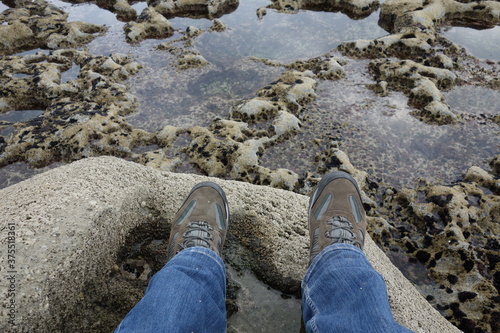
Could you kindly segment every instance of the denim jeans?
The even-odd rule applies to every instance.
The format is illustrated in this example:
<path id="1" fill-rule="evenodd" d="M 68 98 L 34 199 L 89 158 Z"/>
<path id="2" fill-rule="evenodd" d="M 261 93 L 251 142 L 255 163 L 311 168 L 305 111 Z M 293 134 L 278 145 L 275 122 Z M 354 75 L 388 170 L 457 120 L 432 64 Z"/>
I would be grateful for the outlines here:
<path id="1" fill-rule="evenodd" d="M 334 244 L 321 251 L 310 265 L 302 282 L 303 316 L 307 332 L 411 332 L 394 321 L 390 308 L 385 283 L 381 275 L 374 270 L 361 250 L 349 244 Z M 211 250 L 199 247 L 192 247 L 182 251 L 169 261 L 165 267 L 153 276 L 142 300 L 128 313 L 115 332 L 226 332 L 225 295 L 225 267 L 221 258 Z"/>

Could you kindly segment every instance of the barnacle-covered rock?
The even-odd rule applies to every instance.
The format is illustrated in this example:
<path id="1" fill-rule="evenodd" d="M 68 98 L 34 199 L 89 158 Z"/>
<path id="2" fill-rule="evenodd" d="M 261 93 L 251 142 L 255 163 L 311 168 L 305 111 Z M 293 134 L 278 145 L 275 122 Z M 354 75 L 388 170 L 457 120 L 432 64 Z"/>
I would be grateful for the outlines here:
<path id="1" fill-rule="evenodd" d="M 183 16 L 195 18 L 210 18 L 208 19 L 218 18 L 225 14 L 232 12 L 239 6 L 239 0 L 210 0 L 208 1 L 202 0 L 150 0 L 148 2 L 149 7 L 154 9 L 163 15 L 168 18 L 180 16 Z"/>
<path id="2" fill-rule="evenodd" d="M 106 27 L 99 25 L 81 22 L 67 22 L 67 14 L 55 6 L 43 0 L 38 0 L 31 2 L 25 2 L 19 7 L 8 9 L 0 13 L 0 20 L 3 24 L 0 25 L 0 55 L 11 54 L 26 50 L 38 48 L 52 49 L 77 47 L 91 41 L 95 38 L 106 31 Z"/>
<path id="3" fill-rule="evenodd" d="M 5 148 L 0 156 L 0 165 L 5 165 L 14 161 L 25 161 L 35 167 L 42 167 L 55 160 L 69 161 L 99 154 L 110 154 L 120 156 L 129 156 L 134 146 L 154 139 L 154 135 L 130 127 L 122 117 L 134 111 L 137 105 L 136 99 L 121 82 L 135 73 L 142 67 L 123 54 L 114 54 L 110 56 L 95 56 L 83 51 L 69 49 L 53 51 L 50 55 L 40 52 L 34 55 L 5 57 L 0 64 L 2 70 L 0 78 L 3 111 L 45 109 L 44 114 L 22 124 L 22 130 L 13 133 L 5 139 Z M 61 73 L 74 65 L 81 66 L 78 77 L 61 84 Z M 16 77 L 20 73 L 24 73 L 24 77 Z"/>
<path id="4" fill-rule="evenodd" d="M 326 1 L 318 0 L 273 0 L 273 3 L 266 8 L 275 9 L 282 12 L 289 13 L 296 13 L 300 10 L 309 10 L 331 12 L 341 12 L 353 19 L 360 19 L 368 16 L 379 7 L 379 0 L 330 0 Z"/>
<path id="5" fill-rule="evenodd" d="M 129 22 L 123 28 L 125 32 L 127 41 L 131 43 L 138 42 L 150 38 L 160 39 L 169 37 L 173 35 L 173 28 L 170 22 L 163 16 L 150 7 L 146 7 L 138 18 L 136 22 Z"/>
<path id="6" fill-rule="evenodd" d="M 499 284 L 491 277 L 499 275 L 499 264 L 498 249 L 500 230 L 498 223 L 500 219 L 500 198 L 498 194 L 498 182 L 492 174 L 477 167 L 472 167 L 467 171 L 463 181 L 453 186 L 423 184 L 415 189 L 405 189 L 398 191 L 390 190 L 386 192 L 382 210 L 387 208 L 390 224 L 389 228 L 372 229 L 386 250 L 400 248 L 415 261 L 425 265 L 429 272 L 429 276 L 438 284 L 439 288 L 429 292 L 429 300 L 448 318 L 460 328 L 466 331 L 471 327 L 487 331 L 494 331 L 497 324 L 496 314 L 500 309 L 497 301 Z M 390 234 L 398 234 L 397 239 Z M 483 311 L 487 307 L 492 311 Z"/>
<path id="7" fill-rule="evenodd" d="M 393 89 L 400 90 L 408 94 L 410 104 L 421 109 L 417 115 L 428 122 L 441 124 L 452 123 L 458 121 L 458 116 L 451 111 L 438 87 L 443 88 L 450 87 L 456 79 L 456 75 L 449 70 L 426 66 L 420 64 L 410 60 L 399 61 L 399 62 L 387 59 L 377 59 L 370 62 L 370 69 L 378 80 L 388 83 Z"/>

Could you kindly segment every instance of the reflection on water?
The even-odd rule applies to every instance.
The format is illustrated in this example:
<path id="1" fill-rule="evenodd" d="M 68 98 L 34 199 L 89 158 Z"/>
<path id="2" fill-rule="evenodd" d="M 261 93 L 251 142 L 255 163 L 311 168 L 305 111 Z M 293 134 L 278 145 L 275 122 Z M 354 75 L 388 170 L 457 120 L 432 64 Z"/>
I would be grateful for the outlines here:
<path id="1" fill-rule="evenodd" d="M 500 61 L 500 26 L 489 29 L 480 30 L 464 27 L 452 27 L 443 33 L 444 36 L 454 42 L 466 48 L 474 56 L 481 59 L 488 59 Z"/>
<path id="2" fill-rule="evenodd" d="M 460 113 L 469 113 L 477 115 L 486 114 L 495 115 L 499 113 L 500 92 L 495 90 L 479 86 L 456 86 L 451 91 L 444 93 L 445 97 L 453 111 Z"/>
<path id="3" fill-rule="evenodd" d="M 398 187 L 414 187 L 421 177 L 435 183 L 449 183 L 461 178 L 469 166 L 476 165 L 488 170 L 488 160 L 500 152 L 498 137 L 498 125 L 481 117 L 467 117 L 459 124 L 442 126 L 430 125 L 420 121 L 409 113 L 415 110 L 407 105 L 408 99 L 401 92 L 392 92 L 386 97 L 379 97 L 366 88 L 365 84 L 373 83 L 371 77 L 359 65 L 364 63 L 367 67 L 367 61 L 351 61 L 346 66 L 347 79 L 334 82 L 321 80 L 317 92 L 318 96 L 313 109 L 307 111 L 306 118 L 303 122 L 302 132 L 285 143 L 267 149 L 262 159 L 262 165 L 271 168 L 283 167 L 291 169 L 299 174 L 315 171 L 314 157 L 330 148 L 330 142 L 335 142 L 349 157 L 351 161 L 357 168 L 367 171 L 372 176 L 383 179 L 388 185 Z M 454 112 L 469 115 L 480 114 L 497 114 L 500 92 L 478 87 L 458 87 L 447 93 L 446 98 Z M 314 144 L 316 139 L 321 139 L 321 145 Z M 307 146 L 307 150 L 301 148 L 303 144 Z M 360 83 L 354 85 L 350 82 Z"/>
<path id="4" fill-rule="evenodd" d="M 58 0 L 49 0 L 49 2 L 55 5 L 69 14 L 67 21 L 70 22 L 79 21 L 83 21 L 83 22 L 110 26 L 116 24 L 118 21 L 115 14 L 109 11 L 101 9 L 96 4 L 88 3 L 72 4 Z"/>
<path id="5" fill-rule="evenodd" d="M 252 1 L 242 1 L 236 11 L 221 18 L 229 29 L 222 33 L 211 33 L 202 35 L 197 42 L 197 46 L 207 60 L 219 65 L 241 58 L 252 56 L 284 61 L 296 59 L 310 58 L 321 55 L 333 49 L 343 41 L 354 39 L 367 39 L 379 37 L 387 33 L 377 25 L 378 15 L 374 13 L 366 19 L 356 21 L 348 18 L 345 14 L 339 13 L 307 11 L 303 10 L 296 14 L 286 14 L 267 9 L 267 14 L 260 21 L 255 14 L 256 9 L 270 3 L 263 0 L 254 0 Z"/>
<path id="6" fill-rule="evenodd" d="M 281 293 L 270 288 L 259 280 L 249 272 L 237 273 L 233 268 L 228 268 L 229 273 L 234 281 L 241 285 L 237 302 L 239 310 L 228 319 L 228 332 L 299 332 L 301 325 L 301 300 L 290 297 L 283 297 Z"/>
<path id="7" fill-rule="evenodd" d="M 78 65 L 73 65 L 70 69 L 61 73 L 61 83 L 64 83 L 70 80 L 75 79 L 78 77 L 80 70 L 80 66 Z"/>
<path id="8" fill-rule="evenodd" d="M 148 7 L 148 6 L 147 2 L 139 2 L 132 5 L 130 6 L 132 7 L 136 10 L 138 15 L 142 12 L 142 10 Z"/>
<path id="9" fill-rule="evenodd" d="M 29 178 L 40 173 L 44 172 L 62 165 L 62 163 L 54 163 L 44 168 L 33 169 L 26 163 L 22 162 L 18 162 L 6 166 L 2 168 L 2 172 L 0 174 L 0 189 L 4 188 L 8 186 L 12 185 Z"/>
<path id="10" fill-rule="evenodd" d="M 27 121 L 36 117 L 44 113 L 44 110 L 17 110 L 15 111 L 11 111 L 1 114 L 0 115 L 0 121 L 5 121 L 14 123 L 15 122 L 22 122 Z"/>

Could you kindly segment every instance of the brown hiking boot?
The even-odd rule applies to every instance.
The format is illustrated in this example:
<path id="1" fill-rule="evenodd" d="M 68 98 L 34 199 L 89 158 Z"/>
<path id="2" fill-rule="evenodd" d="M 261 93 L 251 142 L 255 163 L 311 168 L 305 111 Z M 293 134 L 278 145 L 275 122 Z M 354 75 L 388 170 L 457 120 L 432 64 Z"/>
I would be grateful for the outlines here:
<path id="1" fill-rule="evenodd" d="M 208 248 L 216 252 L 220 257 L 226 235 L 229 221 L 229 209 L 227 200 L 224 192 L 221 187 L 212 182 L 203 182 L 194 186 L 175 216 L 171 227 L 168 250 L 168 260 L 183 249 L 190 247 L 199 246 Z"/>
<path id="2" fill-rule="evenodd" d="M 311 196 L 309 206 L 310 260 L 310 264 L 318 253 L 329 245 L 337 243 L 346 243 L 351 244 L 363 249 L 366 232 L 366 216 L 363 207 L 360 192 L 357 184 L 354 178 L 345 172 L 337 171 L 324 176 Z"/>

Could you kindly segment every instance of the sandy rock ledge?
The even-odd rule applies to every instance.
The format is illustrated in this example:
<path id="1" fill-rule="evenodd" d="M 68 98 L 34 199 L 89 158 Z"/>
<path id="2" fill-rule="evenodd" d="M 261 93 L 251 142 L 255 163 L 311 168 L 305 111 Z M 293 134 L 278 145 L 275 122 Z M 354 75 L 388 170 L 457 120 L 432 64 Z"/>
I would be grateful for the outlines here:
<path id="1" fill-rule="evenodd" d="M 0 330 L 4 332 L 11 328 L 6 319 L 9 313 L 8 305 L 14 298 L 16 307 L 15 330 L 24 332 L 109 331 L 120 319 L 121 313 L 108 320 L 100 316 L 103 311 L 122 307 L 122 313 L 128 311 L 122 303 L 125 290 L 112 287 L 118 270 L 117 257 L 129 250 L 123 248 L 125 239 L 135 235 L 137 229 L 167 225 L 185 196 L 194 184 L 210 178 L 194 175 L 167 173 L 112 157 L 99 157 L 86 159 L 49 171 L 0 191 L 3 198 L 0 208 L 2 230 L 1 249 L 7 249 L 7 226 L 14 226 L 16 256 L 14 266 L 9 268 L 5 259 L 0 264 L 1 271 L 15 270 L 15 297 L 7 297 L 3 289 Z M 286 281 L 280 285 L 295 284 L 301 280 L 307 266 L 307 241 L 306 210 L 308 197 L 286 191 L 239 182 L 209 179 L 218 183 L 226 190 L 232 211 L 232 219 L 230 228 L 231 242 L 237 242 L 244 247 L 251 242 L 261 244 L 256 248 L 247 247 L 256 262 L 266 265 L 268 272 L 264 277 L 266 283 Z M 372 240 L 368 239 L 366 250 L 369 259 L 386 280 L 395 317 L 399 322 L 417 332 L 455 332 L 459 331 L 437 313 L 392 264 Z M 163 262 L 150 262 L 143 267 L 152 267 L 153 273 Z M 140 292 L 127 299 L 131 304 L 140 298 Z M 149 276 L 142 271 L 139 278 L 146 280 Z M 169 238 L 165 231 L 164 240 Z M 119 300 L 115 304 L 110 299 Z"/>

